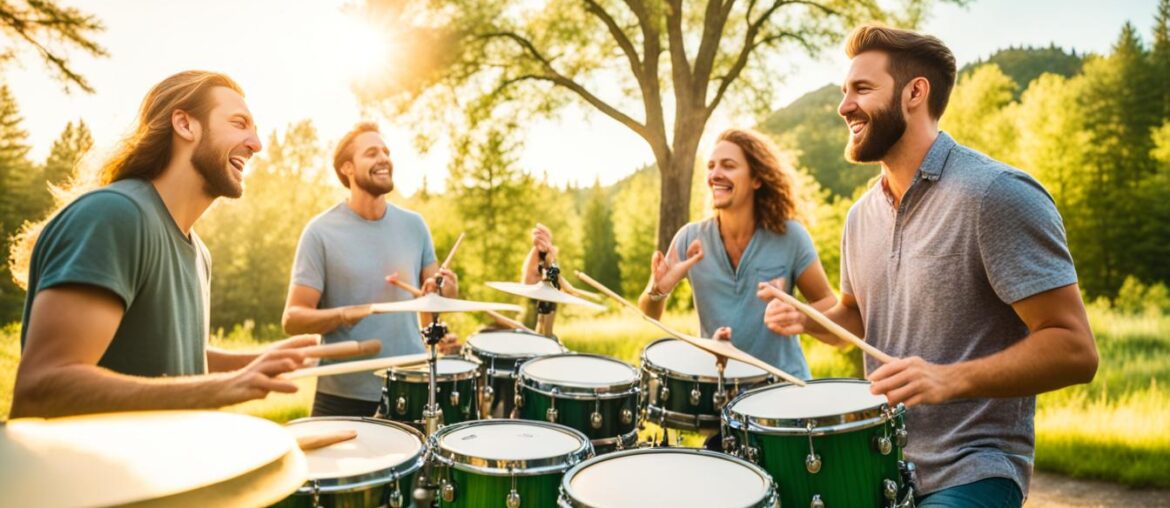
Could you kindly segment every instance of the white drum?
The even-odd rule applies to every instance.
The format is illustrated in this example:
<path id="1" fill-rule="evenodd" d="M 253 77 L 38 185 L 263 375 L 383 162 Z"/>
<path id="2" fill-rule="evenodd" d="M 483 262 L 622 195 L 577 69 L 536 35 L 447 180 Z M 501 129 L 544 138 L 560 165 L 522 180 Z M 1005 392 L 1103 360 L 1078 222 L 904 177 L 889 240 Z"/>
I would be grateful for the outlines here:
<path id="1" fill-rule="evenodd" d="M 642 375 L 645 406 L 648 420 L 664 427 L 689 429 L 718 428 L 723 405 L 732 398 L 752 388 L 772 383 L 776 379 L 759 368 L 734 360 L 729 360 L 720 379 L 714 355 L 676 339 L 665 338 L 647 345 L 642 354 Z"/>
<path id="2" fill-rule="evenodd" d="M 618 508 L 652 506 L 720 508 L 773 507 L 776 503 L 773 482 L 764 470 L 739 458 L 704 450 L 680 448 L 650 448 L 618 452 L 593 458 L 580 464 L 567 472 L 562 481 L 558 505 L 565 508 L 601 507 Z"/>

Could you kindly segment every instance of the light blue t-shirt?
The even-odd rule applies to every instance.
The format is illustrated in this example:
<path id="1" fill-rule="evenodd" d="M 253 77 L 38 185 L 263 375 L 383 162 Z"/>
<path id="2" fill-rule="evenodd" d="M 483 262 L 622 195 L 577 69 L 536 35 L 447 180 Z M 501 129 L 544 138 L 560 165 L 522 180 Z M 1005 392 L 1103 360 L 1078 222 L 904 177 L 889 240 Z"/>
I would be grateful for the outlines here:
<path id="1" fill-rule="evenodd" d="M 695 306 L 698 311 L 702 336 L 711 337 L 720 326 L 732 327 L 732 343 L 740 349 L 797 377 L 808 380 L 811 375 L 797 336 L 776 335 L 763 324 L 763 316 L 767 304 L 756 297 L 758 283 L 779 278 L 785 278 L 785 290 L 791 292 L 796 280 L 818 257 L 811 238 L 805 227 L 795 220 L 786 221 L 786 234 L 779 234 L 757 227 L 736 269 L 732 267 L 720 235 L 717 219 L 710 219 L 688 224 L 680 230 L 672 243 L 681 260 L 692 240 L 699 239 L 703 246 L 704 258 L 689 270 L 688 279 L 693 289 Z"/>
<path id="2" fill-rule="evenodd" d="M 385 277 L 396 272 L 401 280 L 417 285 L 422 269 L 436 260 L 431 234 L 421 216 L 388 203 L 386 213 L 379 220 L 365 220 L 342 202 L 314 218 L 306 227 L 300 239 L 293 267 L 292 284 L 314 288 L 322 293 L 318 308 L 324 309 L 355 305 L 406 300 L 412 298 L 409 293 L 385 281 Z M 388 313 L 371 315 L 353 326 L 343 326 L 323 336 L 323 343 L 334 343 L 349 340 L 379 339 L 382 343 L 381 358 L 424 352 L 417 313 Z M 370 372 L 318 378 L 317 390 L 332 395 L 371 401 L 380 400 L 382 381 Z M 348 360 L 322 360 L 322 365 Z"/>

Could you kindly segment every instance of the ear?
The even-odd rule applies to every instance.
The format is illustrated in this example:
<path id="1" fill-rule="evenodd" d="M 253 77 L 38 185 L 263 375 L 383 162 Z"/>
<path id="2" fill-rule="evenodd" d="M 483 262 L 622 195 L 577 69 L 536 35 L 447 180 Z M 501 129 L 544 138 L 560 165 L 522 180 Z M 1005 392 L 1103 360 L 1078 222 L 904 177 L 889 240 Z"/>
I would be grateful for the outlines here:
<path id="1" fill-rule="evenodd" d="M 172 128 L 176 135 L 187 141 L 195 141 L 201 128 L 199 122 L 188 113 L 180 109 L 175 109 L 171 116 Z"/>
<path id="2" fill-rule="evenodd" d="M 352 182 L 355 171 L 355 166 L 352 159 L 343 163 L 340 169 L 341 173 L 344 175 Z"/>
<path id="3" fill-rule="evenodd" d="M 752 190 L 756 190 L 762 187 L 762 181 L 757 177 L 752 176 Z"/>
<path id="4" fill-rule="evenodd" d="M 918 77 L 911 80 L 907 85 L 908 95 L 903 102 L 906 104 L 908 110 L 913 110 L 920 107 L 926 107 L 930 92 L 930 82 L 924 77 Z"/>

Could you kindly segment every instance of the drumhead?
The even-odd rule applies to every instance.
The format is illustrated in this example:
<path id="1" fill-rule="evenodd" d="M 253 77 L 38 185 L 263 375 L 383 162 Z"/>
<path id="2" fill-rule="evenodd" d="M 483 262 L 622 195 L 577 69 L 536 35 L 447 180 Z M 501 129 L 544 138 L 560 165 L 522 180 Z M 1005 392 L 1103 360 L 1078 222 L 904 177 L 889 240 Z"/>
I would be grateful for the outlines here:
<path id="1" fill-rule="evenodd" d="M 469 425 L 445 434 L 438 441 L 440 447 L 445 450 L 462 456 L 493 460 L 526 460 L 541 459 L 568 455 L 580 449 L 586 442 L 581 437 L 561 428 L 521 421 L 509 421 L 500 423 L 473 425 Z"/>
<path id="2" fill-rule="evenodd" d="M 618 360 L 598 355 L 585 355 L 568 354 L 542 357 L 524 363 L 520 370 L 522 377 L 534 379 L 556 385 L 565 385 L 595 387 L 610 386 L 631 383 L 638 379 L 638 372 L 631 366 Z"/>
<path id="3" fill-rule="evenodd" d="M 343 430 L 352 430 L 357 432 L 356 438 L 305 452 L 309 469 L 308 480 L 345 478 L 385 470 L 400 470 L 404 473 L 420 455 L 423 447 L 421 435 L 388 422 L 369 419 L 337 417 L 325 418 L 307 418 L 289 422 L 285 428 L 296 437 Z"/>
<path id="4" fill-rule="evenodd" d="M 676 339 L 667 339 L 650 344 L 644 352 L 644 359 L 654 366 L 678 373 L 683 375 L 716 378 L 718 374 L 715 364 L 715 355 Z M 724 377 L 729 379 L 766 376 L 767 372 L 754 366 L 735 360 L 729 360 L 724 371 Z"/>
<path id="5" fill-rule="evenodd" d="M 467 345 L 476 352 L 482 352 L 493 356 L 514 358 L 540 356 L 563 353 L 566 349 L 554 340 L 546 337 L 523 332 L 509 331 L 500 331 L 472 335 L 467 341 Z"/>
<path id="6" fill-rule="evenodd" d="M 564 480 L 571 497 L 581 505 L 613 507 L 643 507 L 650 499 L 655 506 L 687 507 L 738 507 L 757 506 L 770 495 L 771 482 L 763 472 L 739 459 L 712 452 L 682 449 L 649 449 L 620 452 L 591 459 L 569 473 Z"/>
<path id="7" fill-rule="evenodd" d="M 847 380 L 826 379 L 808 382 L 806 388 L 793 385 L 776 385 L 750 392 L 733 401 L 730 410 L 735 413 L 755 418 L 778 419 L 785 420 L 824 417 L 839 415 L 877 408 L 888 402 L 885 396 L 875 396 L 870 393 L 870 383 L 858 380 Z"/>
<path id="8" fill-rule="evenodd" d="M 436 368 L 437 375 L 441 377 L 466 373 L 477 370 L 479 365 L 476 363 L 463 359 L 451 357 L 443 357 L 437 359 Z M 421 363 L 403 367 L 397 367 L 390 369 L 393 373 L 420 373 L 424 375 L 429 374 L 429 367 L 428 363 Z"/>

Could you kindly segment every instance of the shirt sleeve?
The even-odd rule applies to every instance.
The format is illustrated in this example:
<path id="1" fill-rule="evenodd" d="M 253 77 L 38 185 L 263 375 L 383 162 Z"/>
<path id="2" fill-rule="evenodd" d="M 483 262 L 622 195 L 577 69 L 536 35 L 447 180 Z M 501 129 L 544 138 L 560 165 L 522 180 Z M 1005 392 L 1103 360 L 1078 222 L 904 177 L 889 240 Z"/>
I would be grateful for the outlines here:
<path id="1" fill-rule="evenodd" d="M 294 259 L 291 284 L 312 288 L 323 293 L 325 288 L 325 254 L 323 242 L 313 228 L 313 223 L 310 223 L 303 232 L 299 241 Z"/>
<path id="2" fill-rule="evenodd" d="M 143 213 L 130 198 L 115 192 L 99 191 L 83 196 L 65 209 L 42 231 L 35 253 L 34 268 L 38 273 L 36 292 L 63 284 L 84 284 L 103 288 L 112 292 L 122 300 L 125 308 L 129 308 L 133 303 L 142 279 L 147 246 Z"/>
<path id="3" fill-rule="evenodd" d="M 795 280 L 801 276 L 818 258 L 816 248 L 810 234 L 804 225 L 796 221 L 789 221 L 787 227 L 788 228 L 787 235 L 792 239 L 794 247 L 793 260 L 793 272 L 794 278 L 791 285 L 795 287 Z"/>
<path id="4" fill-rule="evenodd" d="M 988 188 L 982 200 L 978 222 L 978 243 L 985 271 L 992 287 L 1001 300 L 1010 304 L 1041 292 L 1075 283 L 1077 278 L 1060 216 L 1051 197 L 1037 181 L 1023 173 L 1009 172 L 998 177 Z"/>

